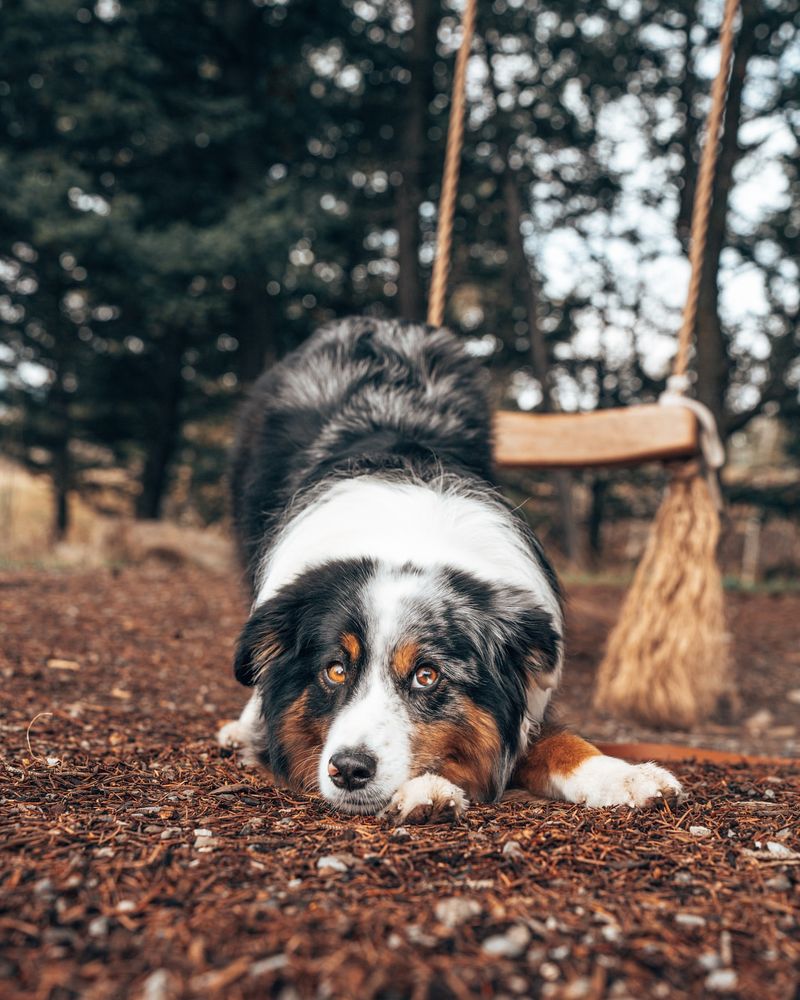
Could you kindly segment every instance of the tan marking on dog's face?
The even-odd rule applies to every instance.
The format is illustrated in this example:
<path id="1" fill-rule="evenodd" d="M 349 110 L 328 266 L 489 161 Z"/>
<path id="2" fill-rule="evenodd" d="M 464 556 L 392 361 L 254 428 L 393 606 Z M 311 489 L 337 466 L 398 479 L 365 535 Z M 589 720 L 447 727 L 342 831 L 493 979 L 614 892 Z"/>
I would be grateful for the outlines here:
<path id="1" fill-rule="evenodd" d="M 358 661 L 361 655 L 361 645 L 356 635 L 348 632 L 341 635 L 341 644 L 350 659 L 350 661 L 354 663 Z"/>
<path id="2" fill-rule="evenodd" d="M 407 642 L 397 646 L 393 654 L 391 661 L 391 667 L 394 673 L 401 679 L 406 679 L 410 674 L 419 659 L 420 652 L 420 648 L 418 644 L 414 642 Z"/>
<path id="3" fill-rule="evenodd" d="M 280 730 L 280 738 L 288 763 L 288 783 L 292 786 L 308 791 L 316 789 L 316 779 L 320 755 L 326 739 L 329 726 L 327 721 L 309 716 L 307 712 L 308 692 L 307 690 L 285 711 Z"/>
<path id="4" fill-rule="evenodd" d="M 477 706 L 466 697 L 459 702 L 463 720 L 459 722 L 446 721 L 417 724 L 413 738 L 412 774 L 416 776 L 429 771 L 440 775 L 463 789 L 471 799 L 480 801 L 490 799 L 495 793 L 494 776 L 501 749 L 500 735 L 495 720 L 489 712 Z"/>

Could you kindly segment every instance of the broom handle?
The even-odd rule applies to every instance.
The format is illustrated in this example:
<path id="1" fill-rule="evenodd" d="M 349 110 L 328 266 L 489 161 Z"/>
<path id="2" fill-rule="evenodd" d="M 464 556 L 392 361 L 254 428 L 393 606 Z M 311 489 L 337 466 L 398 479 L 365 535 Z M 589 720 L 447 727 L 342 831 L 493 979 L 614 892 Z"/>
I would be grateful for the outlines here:
<path id="1" fill-rule="evenodd" d="M 467 0 L 462 23 L 462 38 L 457 57 L 452 92 L 451 107 L 437 229 L 434 265 L 429 296 L 427 319 L 428 324 L 439 327 L 443 321 L 446 290 L 451 256 L 453 219 L 463 141 L 466 71 L 475 27 L 477 0 Z"/>
<path id="2" fill-rule="evenodd" d="M 710 210 L 713 199 L 713 189 L 722 122 L 725 110 L 733 56 L 734 24 L 741 0 L 726 0 L 720 34 L 720 66 L 712 87 L 705 144 L 701 158 L 693 207 L 690 237 L 690 261 L 691 271 L 689 287 L 678 338 L 678 346 L 673 367 L 673 375 L 682 377 L 686 375 L 690 350 L 696 326 L 698 302 L 707 239 Z"/>

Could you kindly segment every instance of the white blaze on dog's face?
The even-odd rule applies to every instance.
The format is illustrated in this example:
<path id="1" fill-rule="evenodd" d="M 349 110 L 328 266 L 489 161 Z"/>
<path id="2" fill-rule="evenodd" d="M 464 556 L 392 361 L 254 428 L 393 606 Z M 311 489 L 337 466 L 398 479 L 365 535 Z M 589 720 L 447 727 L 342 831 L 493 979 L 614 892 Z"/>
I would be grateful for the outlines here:
<path id="1" fill-rule="evenodd" d="M 330 729 L 320 757 L 318 782 L 322 794 L 339 807 L 347 809 L 362 802 L 381 808 L 396 790 L 411 776 L 413 725 L 405 699 L 395 684 L 396 675 L 392 668 L 404 636 L 413 629 L 414 602 L 424 594 L 427 585 L 433 591 L 433 581 L 424 574 L 382 572 L 371 578 L 363 589 L 363 607 L 366 614 L 366 641 L 363 653 L 364 667 L 350 700 L 338 714 Z M 361 780 L 368 772 L 371 777 L 362 787 Z"/>
<path id="2" fill-rule="evenodd" d="M 438 773 L 479 801 L 501 795 L 521 746 L 530 694 L 560 664 L 560 634 L 550 614 L 531 604 L 531 597 L 516 589 L 498 587 L 456 570 L 387 567 L 370 560 L 341 560 L 307 572 L 256 609 L 241 636 L 236 675 L 247 684 L 256 684 L 261 716 L 251 726 L 251 743 L 276 776 L 294 786 L 321 793 L 332 805 L 347 812 L 378 812 L 405 781 L 427 772 Z"/>

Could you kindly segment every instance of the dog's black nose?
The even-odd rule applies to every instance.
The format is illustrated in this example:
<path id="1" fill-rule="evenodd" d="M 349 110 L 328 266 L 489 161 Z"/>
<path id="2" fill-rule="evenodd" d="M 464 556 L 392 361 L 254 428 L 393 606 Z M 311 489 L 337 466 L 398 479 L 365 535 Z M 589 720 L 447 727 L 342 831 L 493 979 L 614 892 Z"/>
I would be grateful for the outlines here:
<path id="1" fill-rule="evenodd" d="M 363 788 L 375 775 L 377 768 L 377 761 L 374 756 L 361 749 L 345 749 L 331 756 L 328 766 L 328 773 L 333 783 L 340 788 L 345 788 L 351 791 Z"/>

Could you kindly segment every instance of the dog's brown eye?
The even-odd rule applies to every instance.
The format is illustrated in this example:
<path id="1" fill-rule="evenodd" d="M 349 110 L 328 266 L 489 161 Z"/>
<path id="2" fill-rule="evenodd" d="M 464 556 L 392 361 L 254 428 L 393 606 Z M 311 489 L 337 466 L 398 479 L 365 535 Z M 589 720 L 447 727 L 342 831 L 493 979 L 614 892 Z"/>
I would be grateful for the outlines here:
<path id="1" fill-rule="evenodd" d="M 337 686 L 343 684 L 346 679 L 346 669 L 342 663 L 336 661 L 328 665 L 324 672 L 325 679 L 330 686 Z"/>
<path id="2" fill-rule="evenodd" d="M 431 665 L 427 664 L 418 668 L 415 673 L 413 678 L 412 687 L 419 689 L 429 689 L 435 686 L 439 679 L 439 671 Z"/>

